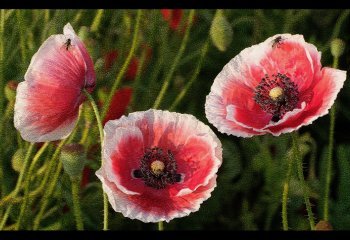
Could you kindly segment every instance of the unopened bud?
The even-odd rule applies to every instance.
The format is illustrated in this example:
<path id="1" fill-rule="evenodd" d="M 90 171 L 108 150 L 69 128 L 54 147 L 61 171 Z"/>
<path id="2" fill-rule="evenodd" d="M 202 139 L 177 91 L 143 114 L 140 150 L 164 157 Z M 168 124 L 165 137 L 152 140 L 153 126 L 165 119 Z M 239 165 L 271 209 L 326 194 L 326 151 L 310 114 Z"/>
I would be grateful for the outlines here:
<path id="1" fill-rule="evenodd" d="M 12 167 L 16 172 L 20 172 L 23 166 L 23 162 L 25 157 L 26 152 L 25 149 L 21 148 L 19 149 L 18 149 L 12 157 L 11 161 Z"/>
<path id="2" fill-rule="evenodd" d="M 102 58 L 98 58 L 95 63 L 94 66 L 95 71 L 97 72 L 101 72 L 104 68 L 104 60 Z"/>
<path id="3" fill-rule="evenodd" d="M 61 151 L 60 160 L 62 161 L 63 167 L 65 171 L 70 177 L 70 178 L 79 179 L 81 176 L 82 171 L 84 167 L 86 158 L 84 148 L 81 144 L 76 143 L 72 143 L 64 146 Z"/>
<path id="4" fill-rule="evenodd" d="M 337 58 L 341 56 L 344 53 L 346 45 L 344 41 L 338 38 L 332 40 L 330 48 L 331 48 L 331 52 L 332 56 Z"/>
<path id="5" fill-rule="evenodd" d="M 318 222 L 315 227 L 315 230 L 322 231 L 329 231 L 333 230 L 333 228 L 331 224 L 327 221 L 322 220 Z"/>
<path id="6" fill-rule="evenodd" d="M 8 82 L 7 83 L 4 89 L 4 93 L 6 98 L 9 102 L 11 102 L 15 101 L 16 95 L 16 91 L 18 84 L 19 83 L 13 80 L 12 80 Z"/>
<path id="7" fill-rule="evenodd" d="M 221 51 L 226 51 L 226 50 L 232 41 L 233 36 L 233 32 L 232 28 L 230 24 L 227 20 L 223 13 L 223 10 L 217 10 L 213 19 L 210 30 L 210 34 L 213 44 Z"/>

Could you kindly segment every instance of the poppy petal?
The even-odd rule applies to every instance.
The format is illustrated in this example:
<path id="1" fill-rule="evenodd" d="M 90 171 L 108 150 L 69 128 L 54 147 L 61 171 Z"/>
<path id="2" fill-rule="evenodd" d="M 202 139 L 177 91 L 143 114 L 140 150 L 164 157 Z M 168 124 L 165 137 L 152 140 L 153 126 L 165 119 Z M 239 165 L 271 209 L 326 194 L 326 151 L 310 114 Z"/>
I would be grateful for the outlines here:
<path id="1" fill-rule="evenodd" d="M 216 173 L 222 162 L 222 148 L 219 140 L 209 127 L 200 122 L 191 115 L 151 109 L 144 112 L 135 112 L 116 120 L 111 120 L 105 124 L 105 137 L 103 147 L 103 153 L 104 163 L 96 173 L 101 180 L 105 191 L 114 210 L 121 213 L 125 216 L 134 219 L 138 219 L 144 222 L 169 221 L 174 218 L 185 216 L 199 209 L 200 204 L 209 197 L 216 184 Z M 144 159 L 151 161 L 163 161 L 166 167 L 161 178 L 155 177 L 151 171 L 151 163 Z M 147 150 L 156 148 L 167 154 L 152 160 L 146 154 L 151 153 Z M 165 180 L 171 176 L 176 177 L 171 173 L 181 176 L 178 180 Z M 154 181 L 166 181 L 165 185 L 154 185 Z M 153 183 L 145 181 L 150 178 L 154 179 Z"/>
<path id="2" fill-rule="evenodd" d="M 64 28 L 64 34 L 54 35 L 50 36 L 41 46 L 37 52 L 32 57 L 30 64 L 24 77 L 25 81 L 19 84 L 16 97 L 14 119 L 15 126 L 20 132 L 23 138 L 28 141 L 35 142 L 52 141 L 61 139 L 67 137 L 74 127 L 78 114 L 79 106 L 85 99 L 81 92 L 85 86 L 91 92 L 95 84 L 95 75 L 91 59 L 88 54 L 83 44 L 75 34 L 69 23 Z"/>

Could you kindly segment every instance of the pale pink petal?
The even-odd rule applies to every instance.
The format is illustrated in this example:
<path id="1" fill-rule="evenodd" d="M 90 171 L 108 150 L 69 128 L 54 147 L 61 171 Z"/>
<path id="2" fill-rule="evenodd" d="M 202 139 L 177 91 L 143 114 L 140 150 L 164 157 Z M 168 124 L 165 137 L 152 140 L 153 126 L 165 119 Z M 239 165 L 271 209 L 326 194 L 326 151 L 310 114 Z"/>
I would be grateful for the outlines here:
<path id="1" fill-rule="evenodd" d="M 64 35 L 66 35 L 72 38 L 72 44 L 77 46 L 79 49 L 86 65 L 85 82 L 85 86 L 89 92 L 91 92 L 95 86 L 96 77 L 95 74 L 93 61 L 88 53 L 86 48 L 82 41 L 78 38 L 74 30 L 70 24 L 71 23 L 67 23 L 64 27 Z"/>
<path id="2" fill-rule="evenodd" d="M 215 126 L 220 132 L 225 133 L 229 135 L 234 135 L 240 137 L 251 137 L 255 135 L 259 135 L 260 133 L 249 128 L 243 127 L 236 122 L 231 120 L 232 119 L 227 111 L 227 105 L 223 103 L 222 97 L 212 92 L 206 97 L 205 110 L 206 116 L 209 122 Z"/>
<path id="3" fill-rule="evenodd" d="M 57 86 L 48 86 L 37 84 L 33 87 L 28 86 L 28 81 L 20 82 L 17 88 L 17 92 L 14 116 L 14 126 L 19 130 L 21 135 L 24 140 L 32 142 L 38 142 L 53 141 L 67 137 L 73 129 L 78 115 L 80 101 L 79 92 L 75 89 L 68 89 L 62 94 Z"/>
<path id="4" fill-rule="evenodd" d="M 187 216 L 192 212 L 198 211 L 201 204 L 210 197 L 212 192 L 216 186 L 216 176 L 213 177 L 206 186 L 202 186 L 198 188 L 190 194 L 183 196 L 169 198 L 165 195 L 161 194 L 163 190 L 160 190 L 160 194 L 156 195 L 155 194 L 151 195 L 147 193 L 143 195 L 128 195 L 118 189 L 115 184 L 109 181 L 108 180 L 103 169 L 99 169 L 96 174 L 101 181 L 104 192 L 107 194 L 110 204 L 115 211 L 123 214 L 123 216 L 133 219 L 137 219 L 147 223 L 150 222 L 155 222 L 164 221 L 168 222 L 175 218 Z"/>
<path id="5" fill-rule="evenodd" d="M 65 34 L 52 35 L 44 42 L 36 53 L 32 57 L 30 64 L 24 77 L 25 81 L 21 83 L 17 91 L 15 107 L 14 120 L 15 126 L 19 131 L 24 139 L 33 142 L 58 140 L 67 137 L 73 128 L 77 118 L 80 104 L 86 99 L 82 92 L 88 80 L 90 85 L 88 90 L 92 91 L 94 85 L 95 77 L 92 61 L 85 48 L 68 23 L 65 28 Z M 69 38 L 71 41 L 71 45 L 66 44 Z"/>
<path id="6" fill-rule="evenodd" d="M 140 164 L 140 160 L 143 156 L 144 152 L 143 140 L 141 131 L 135 127 L 131 127 L 127 128 L 121 127 L 114 128 L 113 121 L 109 121 L 105 126 L 105 136 L 103 146 L 103 159 L 105 166 L 105 171 L 108 179 L 116 184 L 120 190 L 128 194 L 138 194 L 143 192 L 144 187 L 144 183 L 138 179 L 132 178 L 132 171 L 139 168 Z"/>

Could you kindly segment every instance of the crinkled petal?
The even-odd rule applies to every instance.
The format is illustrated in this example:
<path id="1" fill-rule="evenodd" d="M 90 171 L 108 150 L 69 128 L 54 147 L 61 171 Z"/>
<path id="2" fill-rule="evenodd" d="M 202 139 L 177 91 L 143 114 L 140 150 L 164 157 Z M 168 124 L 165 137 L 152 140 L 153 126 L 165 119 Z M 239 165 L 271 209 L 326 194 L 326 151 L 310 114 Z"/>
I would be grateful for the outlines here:
<path id="1" fill-rule="evenodd" d="M 160 194 L 151 194 L 148 192 L 142 195 L 129 195 L 119 190 L 113 182 L 108 181 L 103 169 L 101 169 L 96 172 L 97 177 L 101 180 L 103 189 L 107 196 L 112 207 L 115 211 L 123 214 L 123 216 L 133 219 L 137 219 L 147 223 L 150 222 L 155 222 L 164 221 L 168 222 L 175 218 L 187 216 L 192 212 L 198 211 L 201 204 L 210 197 L 212 192 L 216 186 L 216 175 L 209 181 L 207 185 L 199 187 L 193 192 L 184 196 L 172 197 L 170 198 L 161 194 L 163 190 L 160 190 Z"/>
<path id="2" fill-rule="evenodd" d="M 321 70 L 321 79 L 318 80 L 316 85 L 313 90 L 314 95 L 311 101 L 307 105 L 307 106 L 298 111 L 295 111 L 295 114 L 286 115 L 281 122 L 275 125 L 269 126 L 266 129 L 267 131 L 276 136 L 277 136 L 283 133 L 291 132 L 298 129 L 302 126 L 308 125 L 318 118 L 327 114 L 329 110 L 332 106 L 336 98 L 346 79 L 346 71 L 326 67 Z"/>
<path id="3" fill-rule="evenodd" d="M 173 218 L 187 215 L 191 212 L 198 210 L 200 203 L 207 199 L 215 186 L 216 173 L 222 162 L 222 148 L 219 140 L 209 127 L 190 115 L 152 109 L 144 112 L 135 112 L 116 120 L 109 120 L 105 126 L 105 136 L 103 148 L 103 156 L 104 162 L 100 170 L 96 173 L 104 184 L 104 188 L 114 209 L 131 218 L 135 218 L 146 222 L 169 221 Z M 133 171 L 140 168 L 141 160 L 147 148 L 159 147 L 165 151 L 169 150 L 173 153 L 177 166 L 177 172 L 183 176 L 183 181 L 168 185 L 163 189 L 158 189 L 145 185 L 143 178 L 136 178 L 132 175 Z M 118 200 L 124 206 L 118 206 Z"/>

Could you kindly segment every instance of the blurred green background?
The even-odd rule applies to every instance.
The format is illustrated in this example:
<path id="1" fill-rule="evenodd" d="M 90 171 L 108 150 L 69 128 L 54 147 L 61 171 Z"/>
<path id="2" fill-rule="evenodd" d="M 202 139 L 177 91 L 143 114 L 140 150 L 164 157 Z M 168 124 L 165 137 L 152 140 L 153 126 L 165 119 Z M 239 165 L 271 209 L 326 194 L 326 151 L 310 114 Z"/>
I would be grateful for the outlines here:
<path id="1" fill-rule="evenodd" d="M 332 56 L 330 52 L 331 39 L 339 38 L 346 42 L 345 53 L 339 58 L 339 69 L 349 71 L 350 65 L 350 10 L 310 10 L 306 9 L 290 10 L 232 10 L 226 9 L 221 12 L 226 20 L 223 36 L 226 41 L 219 43 L 210 37 L 210 30 L 216 10 L 196 10 L 192 26 L 188 31 L 188 42 L 184 43 L 190 10 L 163 11 L 155 10 L 143 10 L 134 55 L 117 89 L 128 87 L 132 88 L 131 102 L 123 102 L 127 109 L 120 109 L 126 113 L 146 110 L 152 107 L 165 80 L 169 78 L 169 86 L 158 108 L 192 114 L 212 128 L 223 143 L 223 164 L 218 173 L 218 184 L 211 197 L 202 204 L 199 211 L 164 225 L 167 230 L 213 229 L 256 230 L 282 230 L 281 209 L 282 186 L 285 179 L 288 157 L 291 153 L 291 139 L 287 134 L 279 137 L 263 136 L 245 139 L 221 134 L 207 121 L 204 111 L 205 98 L 216 76 L 227 62 L 245 48 L 263 41 L 273 35 L 283 33 L 302 34 L 307 42 L 314 44 L 322 54 L 322 66 L 332 66 Z M 97 85 L 93 94 L 96 100 L 103 103 L 130 52 L 136 19 L 136 10 L 110 10 L 3 10 L 3 27 L 0 31 L 0 86 L 2 92 L 9 81 L 22 82 L 31 58 L 43 42 L 52 34 L 61 34 L 64 25 L 69 21 L 85 43 L 94 62 L 97 76 Z M 350 84 L 347 80 L 336 101 L 335 150 L 334 154 L 330 206 L 330 221 L 335 229 L 350 229 Z M 303 127 L 299 131 L 305 174 L 316 220 L 321 220 L 329 125 L 329 115 L 319 119 L 309 126 Z M 90 172 L 81 191 L 81 200 L 85 229 L 102 229 L 102 192 L 100 184 L 94 174 L 100 163 L 99 145 L 97 145 L 98 131 L 91 110 L 84 105 L 84 113 L 76 136 L 73 141 L 79 142 L 84 135 L 84 128 L 89 127 L 89 134 L 83 142 L 88 158 L 86 164 Z M 25 148 L 28 144 L 21 140 L 13 125 L 13 103 L 9 95 L 0 94 L 0 107 L 2 131 L 0 129 L 1 193 L 4 198 L 14 187 L 18 174 L 13 165 L 13 154 L 20 148 Z M 39 228 L 44 230 L 75 229 L 69 178 L 64 172 L 60 171 L 57 185 L 50 196 Z M 290 189 L 288 208 L 290 230 L 303 230 L 309 228 L 302 194 L 297 175 L 293 172 Z M 156 224 L 148 224 L 124 218 L 110 208 L 110 230 L 139 230 L 156 229 Z M 30 187 L 32 193 L 39 185 L 47 163 L 55 148 L 55 144 L 51 144 L 39 160 L 37 168 L 39 173 L 33 177 Z M 43 190 L 30 198 L 25 222 L 27 229 L 31 229 L 45 190 Z M 19 213 L 20 200 L 11 213 L 5 229 L 13 229 Z M 182 46 L 184 51 L 174 69 L 173 74 L 169 73 Z M 0 205 L 0 217 L 5 208 Z M 175 14 L 169 18 L 169 12 Z M 180 94 L 183 98 L 176 100 Z"/>

